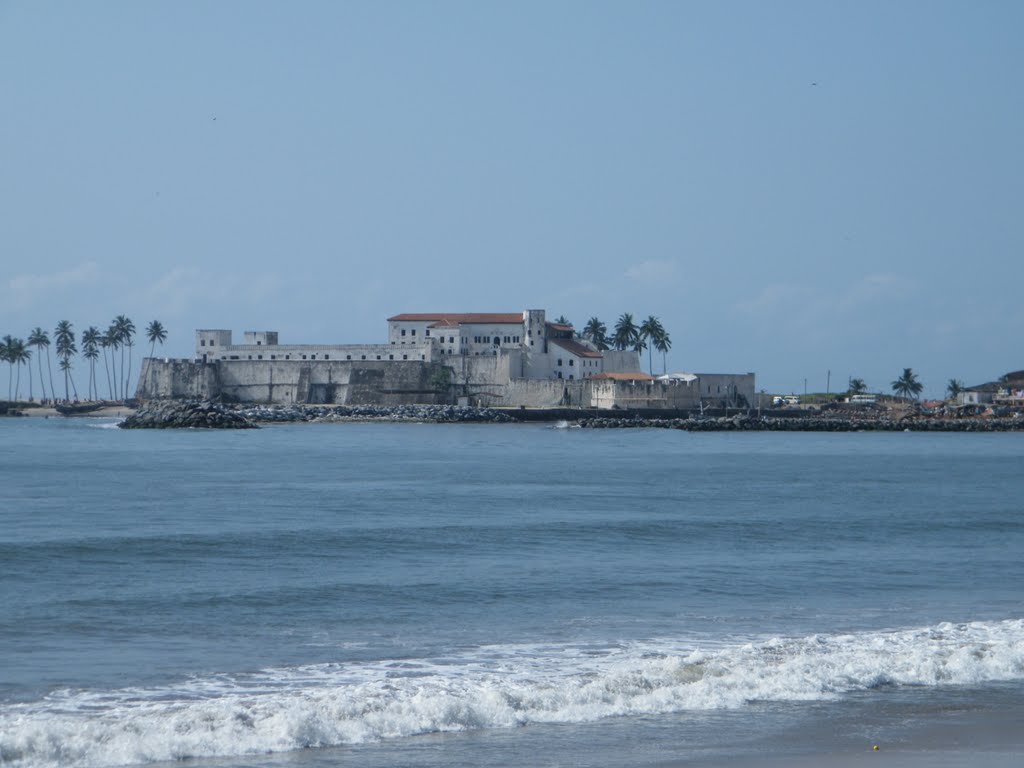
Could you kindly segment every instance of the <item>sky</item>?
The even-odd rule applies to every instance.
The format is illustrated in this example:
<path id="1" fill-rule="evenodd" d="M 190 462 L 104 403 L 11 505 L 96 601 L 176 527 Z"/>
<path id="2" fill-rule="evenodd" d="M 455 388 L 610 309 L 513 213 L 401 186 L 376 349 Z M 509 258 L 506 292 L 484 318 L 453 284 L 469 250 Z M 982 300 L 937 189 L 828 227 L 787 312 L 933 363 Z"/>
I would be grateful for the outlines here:
<path id="1" fill-rule="evenodd" d="M 386 340 L 386 317 L 402 312 L 513 312 L 540 307 L 581 327 L 594 315 L 611 327 L 622 313 L 658 317 L 670 335 L 669 371 L 757 373 L 757 388 L 771 392 L 838 391 L 854 376 L 881 392 L 908 366 L 936 398 L 952 377 L 974 385 L 1024 367 L 1020 338 L 1024 323 L 1024 87 L 1024 2 L 860 1 L 851 2 L 318 2 L 64 2 L 0 0 L 0 333 L 19 337 L 67 318 L 78 331 L 125 313 L 141 328 L 158 318 L 169 331 L 161 356 L 192 357 L 195 328 L 278 330 L 283 343 L 372 343 Z"/>

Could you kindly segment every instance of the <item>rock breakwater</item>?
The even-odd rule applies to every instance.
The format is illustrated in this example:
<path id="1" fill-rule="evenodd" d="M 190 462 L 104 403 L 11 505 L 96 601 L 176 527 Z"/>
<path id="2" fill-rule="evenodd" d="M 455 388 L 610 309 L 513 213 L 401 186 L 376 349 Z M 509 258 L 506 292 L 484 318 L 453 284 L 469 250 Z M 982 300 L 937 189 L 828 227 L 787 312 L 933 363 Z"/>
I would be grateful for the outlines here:
<path id="1" fill-rule="evenodd" d="M 894 418 L 887 416 L 855 417 L 816 416 L 797 418 L 765 417 L 739 415 L 726 418 L 647 419 L 627 418 L 596 418 L 579 420 L 580 426 L 590 428 L 652 428 L 675 429 L 696 432 L 731 431 L 838 432 L 888 431 L 893 432 L 918 431 L 941 432 L 989 432 L 1024 431 L 1024 418 L 1011 417 L 1001 418 L 932 418 L 911 416 L 902 418 Z"/>
<path id="2" fill-rule="evenodd" d="M 398 422 L 459 423 L 502 423 L 514 421 L 509 415 L 494 409 L 447 405 L 407 405 L 390 407 L 369 405 L 355 406 L 311 405 L 296 405 L 278 406 L 241 406 L 238 412 L 251 421 L 265 423 L 379 421 Z"/>
<path id="3" fill-rule="evenodd" d="M 257 424 L 230 407 L 208 401 L 158 401 L 148 403 L 118 425 L 124 429 L 163 429 L 186 428 L 221 429 L 243 429 L 258 428 Z"/>

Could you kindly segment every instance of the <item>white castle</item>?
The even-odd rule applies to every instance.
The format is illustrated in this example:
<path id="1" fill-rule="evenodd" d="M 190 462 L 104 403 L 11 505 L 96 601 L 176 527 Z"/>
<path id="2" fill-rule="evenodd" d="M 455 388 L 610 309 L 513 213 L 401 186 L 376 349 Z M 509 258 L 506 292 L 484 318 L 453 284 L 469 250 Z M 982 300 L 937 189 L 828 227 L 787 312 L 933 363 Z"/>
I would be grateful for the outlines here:
<path id="1" fill-rule="evenodd" d="M 281 345 L 276 331 L 246 331 L 244 344 L 233 344 L 231 330 L 196 330 L 196 359 L 205 362 L 242 360 L 365 361 L 411 361 L 452 363 L 452 357 L 507 357 L 512 378 L 574 380 L 594 377 L 606 373 L 634 373 L 642 376 L 638 354 L 634 351 L 600 350 L 590 341 L 576 337 L 572 325 L 547 322 L 544 310 L 526 310 L 519 313 L 403 313 L 388 318 L 388 343 L 375 345 Z"/>
<path id="2" fill-rule="evenodd" d="M 516 407 L 661 408 L 701 408 L 704 400 L 735 406 L 753 403 L 754 374 L 678 374 L 657 379 L 641 371 L 639 354 L 632 350 L 602 350 L 590 341 L 577 336 L 572 325 L 548 322 L 544 310 L 533 309 L 514 313 L 404 313 L 389 317 L 386 344 L 280 344 L 277 331 L 245 331 L 243 344 L 234 344 L 230 329 L 197 329 L 194 360 L 145 359 L 140 377 L 138 396 L 143 399 L 165 397 L 216 397 L 243 402 L 291 403 L 388 404 L 456 402 L 469 405 Z"/>

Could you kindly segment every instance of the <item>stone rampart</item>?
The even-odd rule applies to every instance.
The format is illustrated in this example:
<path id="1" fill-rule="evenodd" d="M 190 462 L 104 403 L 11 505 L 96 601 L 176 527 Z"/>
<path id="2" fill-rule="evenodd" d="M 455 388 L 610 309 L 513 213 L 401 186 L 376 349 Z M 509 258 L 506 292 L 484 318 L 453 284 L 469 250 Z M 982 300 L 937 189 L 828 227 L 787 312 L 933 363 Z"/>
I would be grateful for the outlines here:
<path id="1" fill-rule="evenodd" d="M 238 402 L 286 404 L 301 403 L 371 404 L 378 405 L 434 404 L 449 402 L 453 395 L 453 378 L 444 365 L 411 361 L 318 361 L 286 360 L 268 361 L 230 360 L 207 363 L 185 360 L 169 360 L 146 358 L 143 363 L 137 397 L 142 400 L 166 398 L 217 399 Z"/>

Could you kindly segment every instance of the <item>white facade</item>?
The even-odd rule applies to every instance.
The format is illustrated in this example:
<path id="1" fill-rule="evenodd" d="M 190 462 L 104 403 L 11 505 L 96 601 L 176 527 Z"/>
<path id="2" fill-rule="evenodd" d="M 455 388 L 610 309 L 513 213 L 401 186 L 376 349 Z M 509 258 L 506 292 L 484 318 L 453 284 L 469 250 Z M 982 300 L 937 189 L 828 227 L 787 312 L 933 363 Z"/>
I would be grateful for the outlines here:
<path id="1" fill-rule="evenodd" d="M 482 357 L 501 358 L 511 378 L 581 380 L 609 371 L 639 371 L 639 355 L 633 351 L 608 351 L 603 353 L 588 342 L 574 337 L 573 326 L 547 323 L 544 310 L 528 310 L 518 313 L 442 313 L 402 314 L 388 318 L 388 340 L 386 344 L 356 345 L 281 345 L 276 331 L 245 331 L 245 344 L 233 344 L 230 330 L 197 330 L 196 335 L 196 360 L 209 363 L 220 361 L 397 361 L 450 362 L 451 367 L 464 368 L 456 360 Z"/>

